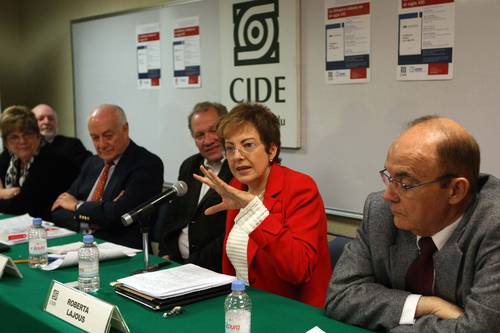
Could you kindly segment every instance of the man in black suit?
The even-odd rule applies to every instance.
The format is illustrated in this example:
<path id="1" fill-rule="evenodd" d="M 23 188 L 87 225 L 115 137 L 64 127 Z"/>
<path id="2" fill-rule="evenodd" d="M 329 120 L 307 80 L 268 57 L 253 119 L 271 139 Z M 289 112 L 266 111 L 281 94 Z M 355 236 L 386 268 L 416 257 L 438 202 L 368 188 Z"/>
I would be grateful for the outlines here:
<path id="1" fill-rule="evenodd" d="M 79 139 L 65 136 L 58 134 L 58 119 L 57 114 L 50 105 L 40 104 L 31 109 L 37 120 L 40 131 L 43 138 L 42 145 L 47 147 L 54 153 L 62 156 L 68 159 L 73 163 L 74 167 L 80 170 L 86 159 L 92 155 L 90 151 L 87 150 Z"/>
<path id="2" fill-rule="evenodd" d="M 163 164 L 160 158 L 134 143 L 129 137 L 129 128 L 125 114 L 119 106 L 113 105 L 101 105 L 88 117 L 88 128 L 97 153 L 85 162 L 79 175 L 67 192 L 61 194 L 54 203 L 52 207 L 52 219 L 58 225 L 74 230 L 93 233 L 96 237 L 116 243 L 136 248 L 142 248 L 140 226 L 136 223 L 126 226 L 121 223 L 121 216 L 145 201 L 161 192 L 163 181 Z"/>
<path id="3" fill-rule="evenodd" d="M 185 160 L 181 165 L 178 179 L 187 183 L 189 191 L 185 196 L 177 198 L 167 205 L 161 215 L 163 224 L 162 233 L 162 238 L 160 242 L 160 255 L 164 255 L 177 262 L 189 262 L 218 272 L 222 271 L 222 250 L 225 231 L 225 224 L 226 212 L 222 212 L 208 216 L 204 214 L 205 209 L 221 202 L 220 196 L 213 190 L 193 178 L 193 173 L 201 174 L 200 168 L 202 164 L 218 173 L 219 177 L 227 182 L 232 178 L 227 162 L 223 157 L 223 148 L 216 133 L 216 127 L 220 117 L 227 113 L 226 107 L 217 103 L 203 102 L 196 105 L 188 117 L 188 126 L 199 152 Z"/>

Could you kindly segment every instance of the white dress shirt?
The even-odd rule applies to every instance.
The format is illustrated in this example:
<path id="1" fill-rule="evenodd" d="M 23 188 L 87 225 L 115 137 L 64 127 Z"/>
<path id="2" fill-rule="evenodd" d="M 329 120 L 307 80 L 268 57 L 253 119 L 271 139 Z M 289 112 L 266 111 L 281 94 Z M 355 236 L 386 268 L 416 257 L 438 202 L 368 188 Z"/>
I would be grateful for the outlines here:
<path id="1" fill-rule="evenodd" d="M 422 295 L 414 294 L 410 294 L 406 299 L 403 308 L 399 323 L 401 325 L 413 325 L 415 321 L 415 316 L 417 305 L 419 300 Z M 440 231 L 432 236 L 432 239 L 437 249 L 437 251 L 441 250 L 453 233 L 462 217 L 461 215 L 457 220 Z M 417 235 L 417 248 L 418 246 L 418 242 L 421 237 Z"/>

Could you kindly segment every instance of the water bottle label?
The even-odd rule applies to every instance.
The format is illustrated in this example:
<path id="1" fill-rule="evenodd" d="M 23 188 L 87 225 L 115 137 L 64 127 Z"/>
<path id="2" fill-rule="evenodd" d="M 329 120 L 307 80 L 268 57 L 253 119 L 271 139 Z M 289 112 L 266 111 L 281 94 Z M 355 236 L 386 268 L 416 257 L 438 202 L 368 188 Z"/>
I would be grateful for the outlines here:
<path id="1" fill-rule="evenodd" d="M 250 333 L 251 323 L 251 312 L 247 310 L 237 309 L 239 310 L 230 310 L 226 312 L 225 317 L 225 332 L 228 333 L 238 332 L 239 333 Z"/>
<path id="2" fill-rule="evenodd" d="M 42 255 L 47 253 L 47 243 L 46 239 L 30 239 L 29 242 L 29 254 L 36 255 Z"/>
<path id="3" fill-rule="evenodd" d="M 98 275 L 99 269 L 98 261 L 94 261 L 90 262 L 79 262 L 79 277 L 85 278 L 88 277 L 93 277 L 97 275 Z"/>

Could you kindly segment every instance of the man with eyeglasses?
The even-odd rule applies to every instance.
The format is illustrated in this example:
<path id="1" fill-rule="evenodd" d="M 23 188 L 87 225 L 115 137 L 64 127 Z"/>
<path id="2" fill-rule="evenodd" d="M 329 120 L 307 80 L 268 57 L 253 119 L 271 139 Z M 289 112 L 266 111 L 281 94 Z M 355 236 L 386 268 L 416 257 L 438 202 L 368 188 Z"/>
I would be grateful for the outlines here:
<path id="1" fill-rule="evenodd" d="M 385 191 L 370 194 L 365 204 L 363 221 L 359 229 L 357 238 L 347 245 L 337 265 L 329 287 L 326 306 L 326 313 L 333 318 L 370 329 L 397 332 L 494 332 L 500 327 L 500 181 L 491 175 L 479 175 L 480 153 L 478 143 L 464 128 L 452 120 L 436 116 L 427 116 L 415 120 L 389 148 L 384 169 L 379 172 L 386 187 Z"/>
<path id="2" fill-rule="evenodd" d="M 178 262 L 189 262 L 218 272 L 222 271 L 222 247 L 225 231 L 226 213 L 222 212 L 212 215 L 205 215 L 205 209 L 221 202 L 220 196 L 213 190 L 193 178 L 194 173 L 201 175 L 200 164 L 216 172 L 226 183 L 233 178 L 223 154 L 223 148 L 217 135 L 216 128 L 220 117 L 227 113 L 227 109 L 222 104 L 207 102 L 201 102 L 196 105 L 188 117 L 188 127 L 199 152 L 186 159 L 181 165 L 178 179 L 184 181 L 188 186 L 188 192 L 185 196 L 177 198 L 163 208 L 160 214 L 160 218 L 163 225 L 162 236 L 160 243 L 160 254 Z"/>

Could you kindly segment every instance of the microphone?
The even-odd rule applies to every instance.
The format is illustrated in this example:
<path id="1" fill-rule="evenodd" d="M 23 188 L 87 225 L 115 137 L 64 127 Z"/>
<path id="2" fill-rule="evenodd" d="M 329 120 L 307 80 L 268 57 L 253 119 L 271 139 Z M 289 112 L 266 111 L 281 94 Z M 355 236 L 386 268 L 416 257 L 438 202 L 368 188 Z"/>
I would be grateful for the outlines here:
<path id="1" fill-rule="evenodd" d="M 122 215 L 121 218 L 122 224 L 127 227 L 133 223 L 137 218 L 140 215 L 144 212 L 149 210 L 155 207 L 167 199 L 169 199 L 175 196 L 180 197 L 186 194 L 188 190 L 187 184 L 183 181 L 179 181 L 173 185 L 165 191 L 156 196 L 142 204 L 137 207 L 131 211 Z"/>

